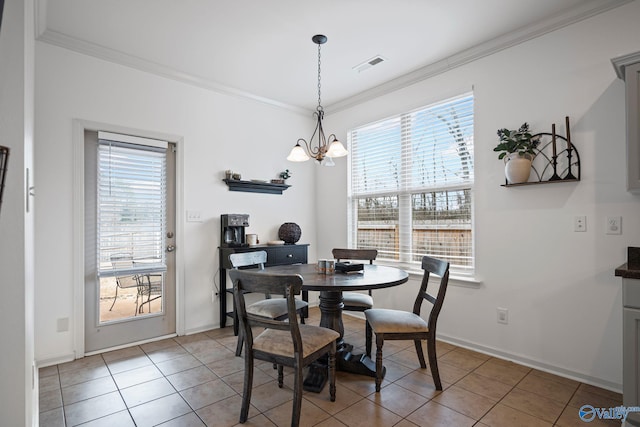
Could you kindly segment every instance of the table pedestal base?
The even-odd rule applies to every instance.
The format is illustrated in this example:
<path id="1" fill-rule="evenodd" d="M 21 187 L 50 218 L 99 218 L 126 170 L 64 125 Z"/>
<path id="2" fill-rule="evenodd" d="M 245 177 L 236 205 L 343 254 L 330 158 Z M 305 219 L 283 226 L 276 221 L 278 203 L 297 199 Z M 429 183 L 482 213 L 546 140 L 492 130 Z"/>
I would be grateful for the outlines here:
<path id="1" fill-rule="evenodd" d="M 337 369 L 341 371 L 362 375 L 364 375 L 375 378 L 376 376 L 376 370 L 375 361 L 372 360 L 364 354 L 353 354 L 349 352 L 348 353 L 344 353 L 337 358 Z M 382 375 L 384 379 L 386 373 L 386 369 L 383 365 Z"/>
<path id="2" fill-rule="evenodd" d="M 352 354 L 353 345 L 345 344 L 343 348 L 336 355 L 336 370 L 367 376 L 375 378 L 376 374 L 375 362 L 364 354 Z M 317 393 L 321 392 L 328 379 L 328 365 L 325 357 L 317 362 L 310 365 L 309 370 L 303 384 L 303 390 Z M 386 373 L 386 369 L 383 365 L 382 378 Z"/>

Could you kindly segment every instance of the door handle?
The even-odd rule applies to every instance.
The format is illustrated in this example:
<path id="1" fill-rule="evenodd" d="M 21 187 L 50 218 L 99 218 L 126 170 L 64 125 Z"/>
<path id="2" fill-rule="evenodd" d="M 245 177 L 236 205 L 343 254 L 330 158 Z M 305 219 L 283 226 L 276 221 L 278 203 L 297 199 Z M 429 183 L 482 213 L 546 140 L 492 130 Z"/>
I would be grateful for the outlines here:
<path id="1" fill-rule="evenodd" d="M 168 245 L 166 248 L 166 252 L 171 252 L 175 251 L 176 248 L 175 245 Z"/>

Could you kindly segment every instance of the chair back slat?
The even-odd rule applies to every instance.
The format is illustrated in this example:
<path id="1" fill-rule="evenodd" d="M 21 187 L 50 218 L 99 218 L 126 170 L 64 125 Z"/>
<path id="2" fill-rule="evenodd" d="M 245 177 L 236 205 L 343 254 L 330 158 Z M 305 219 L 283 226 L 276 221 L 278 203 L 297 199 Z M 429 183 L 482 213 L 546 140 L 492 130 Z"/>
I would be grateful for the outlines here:
<path id="1" fill-rule="evenodd" d="M 264 265 L 267 261 L 267 251 L 255 251 L 253 252 L 233 253 L 229 255 L 229 260 L 233 268 L 247 267 L 252 266 L 259 266 L 257 267 L 264 270 Z"/>
<path id="2" fill-rule="evenodd" d="M 114 271 L 132 270 L 134 266 L 133 257 L 132 253 L 118 253 L 110 255 L 110 260 Z M 134 287 L 139 285 L 139 280 L 138 275 L 126 274 L 116 274 L 115 278 L 117 285 L 121 288 L 127 288 Z"/>
<path id="3" fill-rule="evenodd" d="M 375 249 L 351 249 L 335 248 L 331 251 L 333 256 L 337 261 L 344 260 L 364 260 L 369 261 L 370 264 L 373 264 L 373 262 L 377 257 L 378 251 Z"/>
<path id="4" fill-rule="evenodd" d="M 448 284 L 449 276 L 449 263 L 435 258 L 423 256 L 422 261 L 422 268 L 424 272 L 421 284 L 420 290 L 414 304 L 414 313 L 420 315 L 422 304 L 424 300 L 429 301 L 432 305 L 428 320 L 429 328 L 435 330 L 438 316 L 442 307 Z M 426 291 L 429 284 L 430 273 L 436 274 L 441 277 L 436 296 Z"/>

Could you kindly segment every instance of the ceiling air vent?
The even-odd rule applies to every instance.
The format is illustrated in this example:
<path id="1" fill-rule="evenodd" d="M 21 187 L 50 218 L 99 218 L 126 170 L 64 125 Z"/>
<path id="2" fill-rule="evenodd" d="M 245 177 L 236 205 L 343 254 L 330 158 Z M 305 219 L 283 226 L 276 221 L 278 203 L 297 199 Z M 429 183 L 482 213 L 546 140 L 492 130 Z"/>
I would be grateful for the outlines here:
<path id="1" fill-rule="evenodd" d="M 377 55 L 372 58 L 352 68 L 356 71 L 360 73 L 368 69 L 385 61 L 386 61 L 386 59 L 379 55 Z"/>

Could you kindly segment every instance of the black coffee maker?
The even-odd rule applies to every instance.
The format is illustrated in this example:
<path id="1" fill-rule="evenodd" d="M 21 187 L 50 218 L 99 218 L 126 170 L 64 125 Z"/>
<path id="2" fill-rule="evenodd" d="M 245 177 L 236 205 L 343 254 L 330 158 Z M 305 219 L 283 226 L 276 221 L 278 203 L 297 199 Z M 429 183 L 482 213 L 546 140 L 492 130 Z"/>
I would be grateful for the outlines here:
<path id="1" fill-rule="evenodd" d="M 221 247 L 245 247 L 249 246 L 245 239 L 245 228 L 249 226 L 249 214 L 223 214 L 221 217 Z"/>

